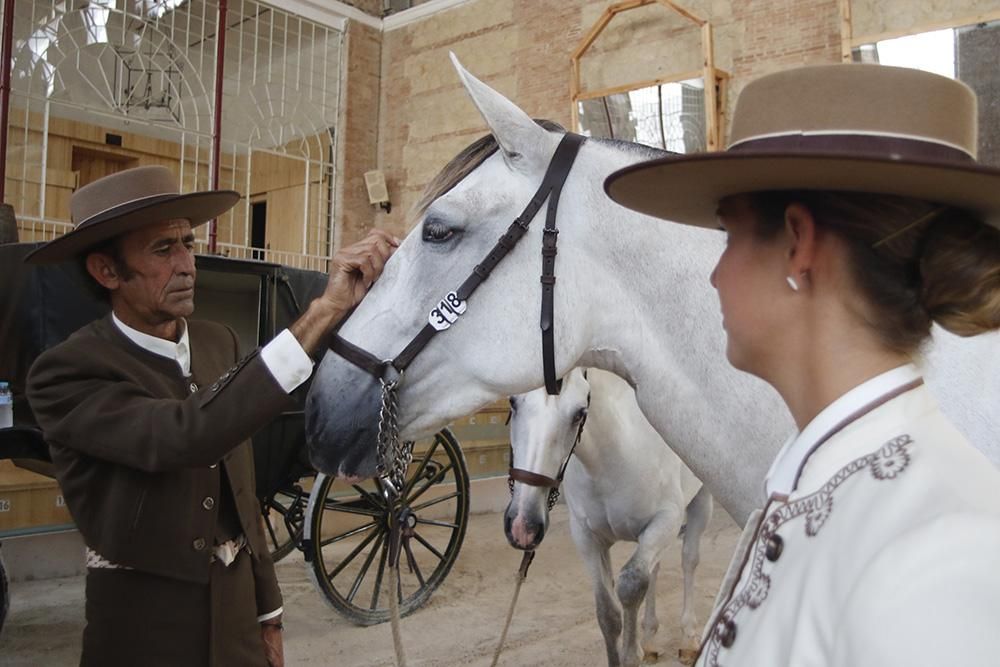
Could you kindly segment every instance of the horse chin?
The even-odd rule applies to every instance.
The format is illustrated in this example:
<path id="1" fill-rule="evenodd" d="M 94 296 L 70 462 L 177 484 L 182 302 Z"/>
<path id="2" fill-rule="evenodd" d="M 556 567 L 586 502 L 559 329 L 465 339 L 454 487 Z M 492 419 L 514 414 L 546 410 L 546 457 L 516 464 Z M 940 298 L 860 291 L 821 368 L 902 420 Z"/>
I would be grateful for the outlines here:
<path id="1" fill-rule="evenodd" d="M 358 370 L 340 367 L 336 369 L 337 373 L 318 373 L 307 397 L 305 409 L 307 447 L 311 463 L 319 472 L 344 478 L 367 478 L 375 476 L 376 462 L 376 448 L 381 395 L 378 383 L 371 377 Z M 321 371 L 329 370 L 325 366 Z"/>

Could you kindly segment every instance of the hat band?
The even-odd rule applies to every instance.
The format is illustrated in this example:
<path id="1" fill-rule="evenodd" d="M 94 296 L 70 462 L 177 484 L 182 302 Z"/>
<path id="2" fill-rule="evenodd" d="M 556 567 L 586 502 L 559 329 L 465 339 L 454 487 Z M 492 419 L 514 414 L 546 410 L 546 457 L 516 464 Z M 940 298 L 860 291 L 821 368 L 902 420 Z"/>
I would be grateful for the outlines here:
<path id="1" fill-rule="evenodd" d="M 974 157 L 958 147 L 924 140 L 894 136 L 858 134 L 796 134 L 753 138 L 728 147 L 727 152 L 738 152 L 824 154 L 843 154 L 847 156 L 909 161 L 955 162 L 966 164 L 975 164 Z"/>

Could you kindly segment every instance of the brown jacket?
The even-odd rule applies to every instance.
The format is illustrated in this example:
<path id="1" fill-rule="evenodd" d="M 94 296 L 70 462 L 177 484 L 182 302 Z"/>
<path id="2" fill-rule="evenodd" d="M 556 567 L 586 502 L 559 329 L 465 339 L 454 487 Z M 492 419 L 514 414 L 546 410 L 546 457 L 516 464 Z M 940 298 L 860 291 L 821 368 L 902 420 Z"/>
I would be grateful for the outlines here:
<path id="1" fill-rule="evenodd" d="M 281 607 L 281 598 L 258 513 L 250 437 L 292 403 L 256 353 L 238 361 L 236 333 L 216 323 L 188 321 L 192 377 L 184 379 L 176 362 L 136 346 L 117 329 L 109 315 L 79 330 L 66 341 L 42 354 L 30 370 L 27 395 L 51 450 L 56 473 L 68 507 L 87 545 L 109 561 L 153 574 L 198 583 L 209 581 L 210 555 L 220 507 L 220 461 L 230 480 L 240 524 L 251 546 L 258 613 L 267 613 Z"/>

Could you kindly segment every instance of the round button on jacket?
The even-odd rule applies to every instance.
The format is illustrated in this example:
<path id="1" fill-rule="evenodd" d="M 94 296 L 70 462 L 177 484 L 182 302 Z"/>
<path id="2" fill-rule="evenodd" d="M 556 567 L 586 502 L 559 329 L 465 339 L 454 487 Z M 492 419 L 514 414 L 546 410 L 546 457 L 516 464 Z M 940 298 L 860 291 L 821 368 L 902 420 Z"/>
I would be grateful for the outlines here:
<path id="1" fill-rule="evenodd" d="M 213 509 L 215 505 L 215 500 L 211 496 L 204 498 L 202 505 L 204 509 L 209 510 Z"/>
<path id="2" fill-rule="evenodd" d="M 766 540 L 765 551 L 765 556 L 770 562 L 776 562 L 783 552 L 783 540 L 779 534 L 773 534 Z"/>
<path id="3" fill-rule="evenodd" d="M 204 549 L 206 545 L 206 540 L 200 537 L 195 539 L 192 543 L 192 548 L 197 551 L 200 551 Z"/>
<path id="4" fill-rule="evenodd" d="M 735 640 L 737 632 L 737 626 L 733 620 L 727 620 L 721 623 L 720 623 L 716 630 L 716 634 L 721 644 L 725 648 L 730 648 L 733 644 Z"/>

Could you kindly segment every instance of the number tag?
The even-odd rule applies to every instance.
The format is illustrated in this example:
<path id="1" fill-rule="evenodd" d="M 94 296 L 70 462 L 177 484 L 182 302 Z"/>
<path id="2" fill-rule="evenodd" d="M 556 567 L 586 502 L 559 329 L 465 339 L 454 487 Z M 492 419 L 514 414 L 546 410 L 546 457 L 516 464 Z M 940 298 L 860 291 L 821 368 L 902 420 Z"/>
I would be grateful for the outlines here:
<path id="1" fill-rule="evenodd" d="M 451 291 L 438 304 L 435 308 L 430 311 L 428 318 L 428 322 L 435 330 L 440 331 L 448 329 L 467 309 L 467 303 L 463 300 L 459 299 L 455 291 Z"/>

